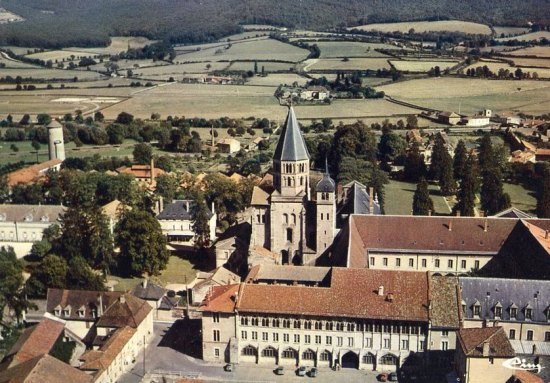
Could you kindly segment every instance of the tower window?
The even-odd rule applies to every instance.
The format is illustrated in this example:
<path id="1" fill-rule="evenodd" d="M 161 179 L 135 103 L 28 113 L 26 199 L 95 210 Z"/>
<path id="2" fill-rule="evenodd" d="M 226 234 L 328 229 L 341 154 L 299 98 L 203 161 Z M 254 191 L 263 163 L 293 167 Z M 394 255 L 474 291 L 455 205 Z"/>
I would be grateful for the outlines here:
<path id="1" fill-rule="evenodd" d="M 283 220 L 285 224 L 288 224 L 289 222 L 288 218 L 288 214 L 284 213 L 286 214 L 283 214 Z"/>
<path id="2" fill-rule="evenodd" d="M 287 228 L 286 231 L 286 237 L 287 241 L 292 242 L 293 242 L 293 237 L 292 228 Z"/>

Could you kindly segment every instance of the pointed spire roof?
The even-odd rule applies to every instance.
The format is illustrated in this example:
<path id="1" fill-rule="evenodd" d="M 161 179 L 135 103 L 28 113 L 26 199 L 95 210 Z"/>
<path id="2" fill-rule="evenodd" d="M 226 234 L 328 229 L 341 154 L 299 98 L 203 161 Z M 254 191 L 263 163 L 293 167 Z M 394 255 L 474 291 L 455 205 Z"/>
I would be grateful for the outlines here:
<path id="1" fill-rule="evenodd" d="M 282 129 L 278 143 L 274 153 L 274 159 L 282 161 L 292 161 L 309 160 L 310 158 L 305 141 L 300 130 L 299 125 L 292 106 L 291 105 L 284 125 Z"/>

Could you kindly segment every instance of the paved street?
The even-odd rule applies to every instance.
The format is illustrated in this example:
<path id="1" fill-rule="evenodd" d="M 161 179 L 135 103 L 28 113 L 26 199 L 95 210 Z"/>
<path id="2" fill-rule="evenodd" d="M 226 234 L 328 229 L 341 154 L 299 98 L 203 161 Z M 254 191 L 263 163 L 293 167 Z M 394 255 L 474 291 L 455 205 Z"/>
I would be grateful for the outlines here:
<path id="1" fill-rule="evenodd" d="M 133 369 L 118 381 L 122 383 L 157 382 L 163 382 L 161 375 L 151 373 L 155 371 L 165 372 L 166 382 L 176 381 L 171 379 L 177 373 L 183 377 L 200 377 L 202 381 L 223 382 L 299 382 L 308 381 L 313 378 L 296 376 L 293 369 L 285 368 L 285 376 L 278 376 L 273 373 L 275 366 L 237 365 L 234 372 L 223 372 L 223 364 L 206 363 L 201 360 L 181 352 L 189 350 L 192 355 L 192 348 L 198 345 L 197 340 L 190 337 L 182 339 L 179 334 L 186 332 L 181 330 L 187 323 L 181 321 L 176 324 L 154 323 L 154 339 L 145 352 L 145 371 L 149 372 L 144 380 L 144 364 L 143 351 L 139 356 Z M 327 368 L 321 368 L 318 376 L 314 380 L 321 383 L 348 382 L 376 382 L 376 373 L 351 369 L 344 369 L 340 371 L 333 371 Z M 164 333 L 169 335 L 163 338 Z M 166 374 L 170 371 L 174 374 Z"/>

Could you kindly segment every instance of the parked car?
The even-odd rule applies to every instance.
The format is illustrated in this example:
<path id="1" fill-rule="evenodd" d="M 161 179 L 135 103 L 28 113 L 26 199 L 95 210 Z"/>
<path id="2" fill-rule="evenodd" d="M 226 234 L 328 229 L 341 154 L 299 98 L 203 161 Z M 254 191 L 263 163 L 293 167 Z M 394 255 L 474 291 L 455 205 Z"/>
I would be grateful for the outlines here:
<path id="1" fill-rule="evenodd" d="M 233 364 L 229 363 L 224 366 L 224 370 L 227 372 L 231 372 L 235 369 L 234 368 Z"/>
<path id="2" fill-rule="evenodd" d="M 396 382 L 398 381 L 398 376 L 396 372 L 393 372 L 389 374 L 388 379 L 389 381 Z"/>
<path id="3" fill-rule="evenodd" d="M 284 367 L 280 366 L 278 367 L 274 370 L 274 373 L 277 375 L 284 375 Z"/>
<path id="4" fill-rule="evenodd" d="M 315 378 L 313 377 L 317 377 L 319 371 L 318 370 L 316 367 L 312 367 L 309 371 L 309 373 L 308 373 L 310 377 Z"/>
<path id="5" fill-rule="evenodd" d="M 389 374 L 384 372 L 385 373 L 381 373 L 377 376 L 377 380 L 381 382 L 387 382 L 388 380 Z"/>
<path id="6" fill-rule="evenodd" d="M 300 366 L 296 371 L 296 372 L 298 376 L 302 376 L 302 377 L 306 375 L 306 367 L 304 366 Z"/>

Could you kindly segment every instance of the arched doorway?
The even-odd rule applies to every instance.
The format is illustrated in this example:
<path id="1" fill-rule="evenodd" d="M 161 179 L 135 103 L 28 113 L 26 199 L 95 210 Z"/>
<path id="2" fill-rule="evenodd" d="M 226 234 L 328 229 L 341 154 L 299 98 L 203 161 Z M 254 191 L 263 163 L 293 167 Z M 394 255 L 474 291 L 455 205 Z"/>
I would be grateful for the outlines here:
<path id="1" fill-rule="evenodd" d="M 261 355 L 264 362 L 270 363 L 277 364 L 277 358 L 278 354 L 277 350 L 273 347 L 272 346 L 268 346 L 262 350 Z"/>
<path id="2" fill-rule="evenodd" d="M 289 264 L 289 252 L 286 250 L 281 250 L 281 257 L 282 265 L 286 265 Z"/>
<path id="3" fill-rule="evenodd" d="M 279 361 L 279 364 L 294 365 L 298 364 L 298 351 L 290 347 L 282 351 L 281 358 Z"/>
<path id="4" fill-rule="evenodd" d="M 344 368 L 351 368 L 358 369 L 359 367 L 359 358 L 357 354 L 352 351 L 349 351 L 343 355 L 341 359 L 341 366 Z"/>

